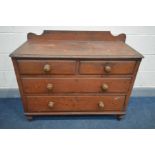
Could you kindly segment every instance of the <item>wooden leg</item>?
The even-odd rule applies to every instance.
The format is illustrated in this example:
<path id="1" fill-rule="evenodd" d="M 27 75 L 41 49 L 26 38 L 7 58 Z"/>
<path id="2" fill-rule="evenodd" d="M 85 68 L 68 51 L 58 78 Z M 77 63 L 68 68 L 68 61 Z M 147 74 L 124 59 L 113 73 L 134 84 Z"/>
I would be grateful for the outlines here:
<path id="1" fill-rule="evenodd" d="M 33 116 L 28 115 L 26 116 L 27 120 L 32 121 L 33 120 Z"/>
<path id="2" fill-rule="evenodd" d="M 119 120 L 119 121 L 124 118 L 125 115 L 116 115 L 117 120 Z"/>

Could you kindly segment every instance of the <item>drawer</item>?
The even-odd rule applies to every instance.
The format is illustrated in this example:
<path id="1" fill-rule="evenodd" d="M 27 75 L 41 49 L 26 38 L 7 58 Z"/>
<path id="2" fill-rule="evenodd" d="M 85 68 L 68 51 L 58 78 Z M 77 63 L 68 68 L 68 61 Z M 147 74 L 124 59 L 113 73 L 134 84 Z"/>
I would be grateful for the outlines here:
<path id="1" fill-rule="evenodd" d="M 66 75 L 64 74 L 74 74 L 75 72 L 76 61 L 67 61 L 59 60 L 61 61 L 51 60 L 18 60 L 18 65 L 20 74 L 48 74 L 53 75 L 62 74 Z"/>
<path id="2" fill-rule="evenodd" d="M 38 93 L 42 94 L 51 93 L 88 93 L 96 93 L 94 92 L 100 93 L 119 92 L 120 92 L 124 93 L 128 91 L 130 84 L 130 78 L 22 78 L 22 82 L 23 88 L 25 93 Z"/>
<path id="3" fill-rule="evenodd" d="M 52 112 L 50 111 L 61 112 L 68 111 L 73 112 L 92 111 L 90 112 L 103 111 L 122 111 L 123 109 L 124 102 L 125 98 L 125 96 L 42 96 L 44 97 L 38 96 L 33 96 L 35 97 L 30 96 L 28 97 L 27 98 L 27 108 L 29 112 Z"/>
<path id="4" fill-rule="evenodd" d="M 134 68 L 136 63 L 135 61 L 82 61 L 80 62 L 79 73 L 82 74 L 132 74 L 134 72 Z"/>

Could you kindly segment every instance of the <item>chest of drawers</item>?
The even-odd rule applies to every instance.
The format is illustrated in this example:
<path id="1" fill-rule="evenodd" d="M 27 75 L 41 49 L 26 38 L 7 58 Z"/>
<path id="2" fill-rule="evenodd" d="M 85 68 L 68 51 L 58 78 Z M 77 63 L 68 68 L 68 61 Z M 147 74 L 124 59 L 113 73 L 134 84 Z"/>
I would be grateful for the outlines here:
<path id="1" fill-rule="evenodd" d="M 119 120 L 125 113 L 136 76 L 141 60 L 144 57 L 125 43 L 126 37 L 124 33 L 114 37 L 110 32 L 102 31 L 44 31 L 44 34 L 38 35 L 31 33 L 28 34 L 28 40 L 10 55 L 12 59 L 24 108 L 24 112 L 28 119 L 32 119 L 33 116 L 42 115 L 116 115 Z"/>

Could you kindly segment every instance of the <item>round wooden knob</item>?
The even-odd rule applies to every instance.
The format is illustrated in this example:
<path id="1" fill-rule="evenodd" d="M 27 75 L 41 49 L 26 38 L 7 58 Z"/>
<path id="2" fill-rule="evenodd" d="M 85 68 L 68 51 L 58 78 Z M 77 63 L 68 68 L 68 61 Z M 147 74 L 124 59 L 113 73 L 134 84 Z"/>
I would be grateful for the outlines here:
<path id="1" fill-rule="evenodd" d="M 54 102 L 50 101 L 48 104 L 49 109 L 50 108 L 53 108 L 54 106 Z"/>
<path id="2" fill-rule="evenodd" d="M 108 89 L 108 85 L 106 84 L 102 84 L 102 89 L 103 91 L 107 91 Z"/>
<path id="3" fill-rule="evenodd" d="M 106 71 L 104 72 L 110 73 L 112 68 L 110 67 L 112 66 L 107 65 L 108 66 L 105 66 L 104 70 Z"/>
<path id="4" fill-rule="evenodd" d="M 98 104 L 98 105 L 100 109 L 104 109 L 104 104 L 101 100 Z"/>
<path id="5" fill-rule="evenodd" d="M 51 83 L 47 84 L 47 88 L 48 90 L 52 90 L 53 88 L 53 84 L 49 84 Z"/>
<path id="6" fill-rule="evenodd" d="M 49 72 L 51 69 L 49 64 L 45 64 L 43 69 L 45 73 L 46 72 Z"/>

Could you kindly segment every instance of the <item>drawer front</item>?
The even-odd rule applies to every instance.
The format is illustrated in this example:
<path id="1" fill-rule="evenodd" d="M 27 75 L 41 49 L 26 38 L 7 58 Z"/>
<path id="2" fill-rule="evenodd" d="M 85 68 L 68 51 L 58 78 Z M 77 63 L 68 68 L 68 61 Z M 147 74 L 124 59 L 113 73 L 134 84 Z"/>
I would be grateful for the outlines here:
<path id="1" fill-rule="evenodd" d="M 55 75 L 62 74 L 62 75 L 69 74 L 74 74 L 75 72 L 76 61 L 62 61 L 48 60 L 50 61 L 46 60 L 18 60 L 18 65 L 20 74 L 46 74 L 44 75 L 48 74 L 53 75 L 51 74 Z"/>
<path id="2" fill-rule="evenodd" d="M 54 112 L 54 111 L 58 112 L 62 112 L 67 111 L 73 112 L 92 111 L 90 112 L 105 111 L 122 111 L 123 109 L 124 102 L 125 98 L 124 96 L 53 96 L 35 97 L 37 96 L 34 97 L 30 96 L 32 97 L 27 97 L 27 107 L 29 112 Z"/>
<path id="3" fill-rule="evenodd" d="M 65 79 L 59 78 L 22 78 L 22 82 L 24 91 L 26 93 L 38 93 L 42 94 L 51 93 L 85 93 L 93 93 L 97 92 L 97 93 L 122 92 L 127 92 L 129 88 L 130 82 L 130 78 L 87 78 L 63 78 Z"/>
<path id="4" fill-rule="evenodd" d="M 135 61 L 82 61 L 80 62 L 79 73 L 82 74 L 132 74 L 134 71 L 134 67 L 136 63 Z"/>

